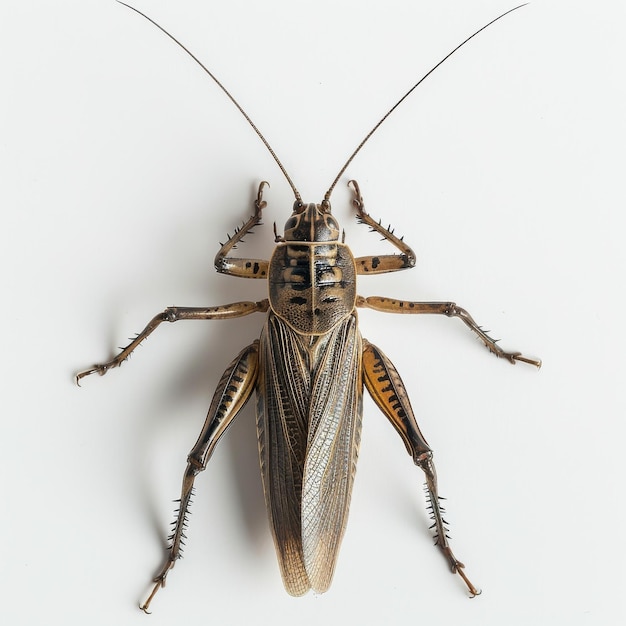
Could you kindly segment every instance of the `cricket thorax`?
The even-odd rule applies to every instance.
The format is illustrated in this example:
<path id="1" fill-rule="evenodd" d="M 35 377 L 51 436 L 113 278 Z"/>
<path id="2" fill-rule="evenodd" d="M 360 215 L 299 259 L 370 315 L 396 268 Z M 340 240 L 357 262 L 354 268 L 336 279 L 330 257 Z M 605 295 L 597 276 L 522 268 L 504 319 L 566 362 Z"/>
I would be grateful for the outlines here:
<path id="1" fill-rule="evenodd" d="M 356 272 L 354 259 L 348 247 L 339 241 L 339 225 L 329 211 L 316 204 L 302 205 L 300 212 L 297 202 L 294 212 L 286 224 L 284 239 L 276 248 L 269 265 L 269 298 L 272 310 L 297 332 L 305 334 L 325 334 L 354 310 L 356 299 Z"/>

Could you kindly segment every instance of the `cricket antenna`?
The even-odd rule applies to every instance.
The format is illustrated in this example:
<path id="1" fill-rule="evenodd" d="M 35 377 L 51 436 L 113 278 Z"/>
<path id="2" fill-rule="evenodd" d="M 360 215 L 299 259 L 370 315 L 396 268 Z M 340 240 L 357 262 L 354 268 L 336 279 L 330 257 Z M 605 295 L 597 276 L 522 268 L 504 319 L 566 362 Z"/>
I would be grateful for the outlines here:
<path id="1" fill-rule="evenodd" d="M 171 34 L 156 22 L 148 16 L 132 6 L 120 0 L 115 0 L 119 3 L 140 15 L 150 22 L 165 34 L 195 61 L 209 76 L 233 103 L 241 113 L 266 147 L 276 162 L 287 181 L 292 189 L 297 201 L 302 202 L 301 196 L 280 160 L 266 139 L 242 107 L 225 87 L 209 69 L 187 48 Z"/>
<path id="2" fill-rule="evenodd" d="M 374 133 L 383 123 L 410 94 L 429 76 L 440 66 L 461 48 L 477 35 L 496 22 L 510 13 L 524 6 L 529 3 L 524 3 L 513 8 L 500 15 L 479 29 L 458 45 L 435 65 L 410 88 L 378 122 L 368 133 L 353 152 L 340 170 L 324 197 L 324 202 L 329 203 L 330 197 L 337 183 L 357 154 Z"/>

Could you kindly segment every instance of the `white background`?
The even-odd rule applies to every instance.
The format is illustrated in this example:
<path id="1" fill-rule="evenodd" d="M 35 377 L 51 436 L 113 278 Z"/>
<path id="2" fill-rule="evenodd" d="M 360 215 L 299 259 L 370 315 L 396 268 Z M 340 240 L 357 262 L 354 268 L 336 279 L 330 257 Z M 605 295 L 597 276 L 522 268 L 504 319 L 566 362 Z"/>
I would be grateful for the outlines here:
<path id="1" fill-rule="evenodd" d="M 202 425 L 213 389 L 229 359 L 260 334 L 261 315 L 228 322 L 184 322 L 159 329 L 121 370 L 74 385 L 75 372 L 107 357 L 167 305 L 208 305 L 265 297 L 265 284 L 217 276 L 212 267 L 219 241 L 248 215 L 258 180 L 270 180 L 264 223 L 240 250 L 267 258 L 272 248 L 272 221 L 282 228 L 294 198 L 268 153 L 229 101 L 186 55 L 152 25 L 112 0 L 3 3 L 0 9 L 1 118 L 0 141 L 2 351 L 0 615 L 4 624 L 243 624 L 331 624 L 348 619 L 355 624 L 618 624 L 624 617 L 624 363 L 623 278 L 626 9 L 620 2 L 536 1 L 488 29 L 445 64 L 388 120 L 351 166 L 333 195 L 333 207 L 358 255 L 389 249 L 352 218 L 346 180 L 358 179 L 371 214 L 393 224 L 418 253 L 416 270 L 361 280 L 358 292 L 419 300 L 457 300 L 508 347 L 543 359 L 545 367 L 511 366 L 492 357 L 458 320 L 361 313 L 362 333 L 385 350 L 403 375 L 424 433 L 436 452 L 442 494 L 447 497 L 453 547 L 484 595 L 470 601 L 459 578 L 451 576 L 429 537 L 420 476 L 393 430 L 368 400 L 365 407 L 363 443 L 350 520 L 333 586 L 326 595 L 289 598 L 282 587 L 263 507 L 251 405 L 232 428 L 198 482 L 186 553 L 146 617 L 137 609 L 158 566 L 187 454 Z M 136 4 L 179 38 L 223 80 L 271 142 L 307 201 L 318 201 L 353 147 L 402 93 L 467 35 L 513 5 L 512 0 L 431 2 L 307 1 L 221 2 L 137 0 Z"/>

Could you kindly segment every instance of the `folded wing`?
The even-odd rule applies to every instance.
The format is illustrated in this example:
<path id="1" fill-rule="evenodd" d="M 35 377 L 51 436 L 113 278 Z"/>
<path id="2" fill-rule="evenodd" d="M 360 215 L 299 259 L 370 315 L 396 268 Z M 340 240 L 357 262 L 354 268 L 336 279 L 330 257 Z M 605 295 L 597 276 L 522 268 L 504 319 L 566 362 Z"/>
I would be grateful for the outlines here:
<path id="1" fill-rule="evenodd" d="M 325 335 L 314 337 L 297 334 L 279 318 L 271 314 L 260 339 L 260 373 L 257 397 L 257 421 L 262 474 L 267 508 L 285 586 L 290 595 L 301 595 L 312 589 L 321 593 L 330 586 L 340 544 L 346 524 L 359 445 L 362 413 L 361 340 L 354 317 L 350 316 Z"/>

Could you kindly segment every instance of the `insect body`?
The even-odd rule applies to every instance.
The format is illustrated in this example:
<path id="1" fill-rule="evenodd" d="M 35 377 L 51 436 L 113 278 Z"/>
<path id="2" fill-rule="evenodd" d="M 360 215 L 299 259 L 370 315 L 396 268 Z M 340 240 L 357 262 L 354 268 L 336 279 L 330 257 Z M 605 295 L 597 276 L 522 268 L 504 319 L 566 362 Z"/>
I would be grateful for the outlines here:
<path id="1" fill-rule="evenodd" d="M 202 432 L 189 455 L 183 481 L 179 508 L 166 561 L 156 578 L 152 593 L 142 607 L 145 612 L 181 553 L 181 543 L 195 477 L 204 469 L 220 438 L 256 391 L 257 432 L 265 500 L 285 587 L 291 595 L 326 591 L 330 585 L 348 513 L 360 437 L 364 386 L 401 436 L 411 457 L 424 472 L 436 539 L 452 571 L 461 575 L 472 595 L 479 593 L 464 573 L 464 566 L 451 551 L 442 514 L 432 451 L 418 427 L 404 384 L 395 368 L 381 350 L 361 337 L 357 322 L 357 308 L 369 308 L 384 312 L 412 314 L 437 314 L 460 318 L 496 356 L 540 366 L 540 361 L 502 350 L 474 321 L 468 312 L 451 302 L 412 302 L 356 295 L 356 275 L 387 273 L 413 267 L 416 258 L 410 247 L 366 212 L 358 184 L 350 180 L 357 218 L 396 248 L 396 253 L 355 258 L 340 236 L 340 227 L 331 212 L 330 194 L 355 154 L 391 111 L 374 127 L 341 170 L 320 204 L 305 204 L 276 155 L 236 101 L 207 69 L 203 67 L 246 117 L 274 157 L 294 191 L 295 202 L 282 236 L 275 233 L 276 247 L 270 261 L 235 257 L 232 250 L 261 222 L 265 182 L 260 183 L 252 216 L 224 243 L 215 258 L 216 271 L 233 276 L 268 280 L 268 297 L 258 302 L 243 302 L 207 308 L 172 307 L 155 316 L 143 331 L 113 359 L 78 374 L 77 380 L 93 373 L 103 374 L 117 366 L 164 321 L 229 319 L 257 312 L 268 314 L 260 338 L 238 353 L 219 380 Z"/>

